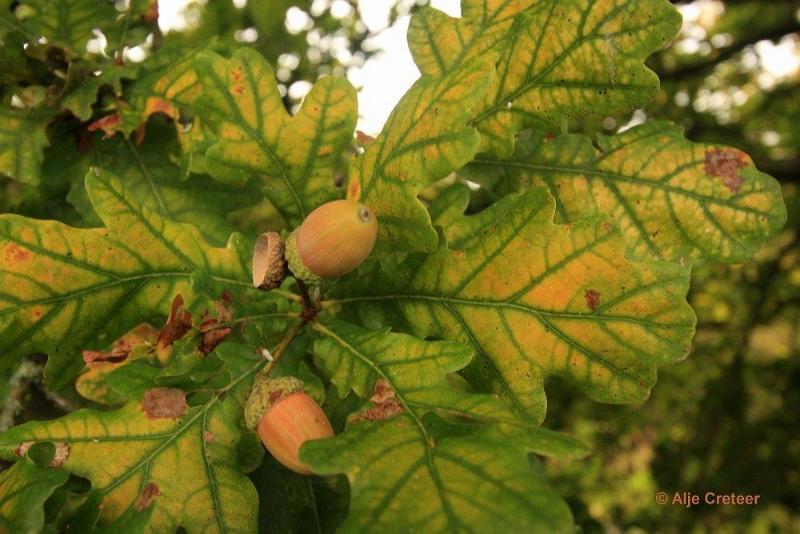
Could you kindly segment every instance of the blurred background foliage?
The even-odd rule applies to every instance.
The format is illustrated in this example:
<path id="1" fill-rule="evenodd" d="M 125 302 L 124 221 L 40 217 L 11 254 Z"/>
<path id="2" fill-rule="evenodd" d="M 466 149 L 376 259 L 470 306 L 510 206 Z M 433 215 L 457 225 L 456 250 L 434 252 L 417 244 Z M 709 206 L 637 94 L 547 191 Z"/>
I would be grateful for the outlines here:
<path id="1" fill-rule="evenodd" d="M 781 180 L 790 216 L 785 231 L 749 263 L 734 266 L 702 264 L 695 265 L 690 300 L 698 316 L 698 328 L 691 354 L 684 362 L 662 369 L 650 399 L 640 406 L 612 406 L 596 404 L 576 394 L 570 387 L 556 381 L 548 385 L 550 403 L 546 425 L 576 434 L 595 452 L 584 462 L 549 465 L 549 473 L 569 500 L 579 525 L 587 532 L 800 532 L 800 312 L 800 195 L 800 1 L 702 0 L 675 3 L 685 16 L 681 34 L 671 47 L 649 60 L 663 82 L 661 94 L 653 104 L 629 117 L 608 117 L 580 126 L 586 130 L 614 132 L 618 127 L 650 118 L 666 118 L 683 125 L 690 140 L 732 145 L 751 154 L 759 168 Z M 654 499 L 657 491 L 703 494 L 707 491 L 762 495 L 759 506 L 698 506 L 658 505 Z"/>
<path id="2" fill-rule="evenodd" d="M 595 451 L 585 461 L 547 464 L 548 475 L 569 502 L 584 532 L 800 532 L 800 361 L 797 350 L 800 337 L 800 59 L 800 0 L 698 0 L 675 3 L 686 19 L 679 39 L 649 62 L 662 79 L 662 93 L 652 105 L 627 116 L 592 118 L 569 124 L 570 130 L 609 134 L 650 118 L 667 118 L 685 126 L 689 139 L 731 145 L 751 154 L 759 167 L 782 181 L 790 215 L 786 230 L 750 263 L 736 266 L 696 264 L 690 300 L 698 315 L 698 330 L 691 355 L 682 363 L 663 369 L 650 399 L 641 406 L 597 405 L 556 379 L 547 384 L 550 405 L 545 426 L 575 434 Z M 166 35 L 156 29 L 124 49 L 132 65 L 156 48 L 212 45 L 222 51 L 245 45 L 259 49 L 273 65 L 288 109 L 298 105 L 318 75 L 351 73 L 379 53 L 378 30 L 361 20 L 358 0 L 189 0 L 181 14 L 182 26 Z M 0 210 L 79 222 L 66 197 L 66 183 L 54 178 L 38 189 L 0 178 Z M 0 428 L 30 418 L 52 417 L 75 407 L 78 398 L 47 393 L 36 386 L 42 362 L 33 358 L 14 379 L 19 410 L 0 414 Z M 656 491 L 718 492 L 762 495 L 759 506 L 697 506 L 657 505 Z M 0 87 L 25 84 L 15 77 L 15 66 L 27 57 L 1 57 Z M 427 1 L 397 0 L 382 27 L 388 27 Z M 252 475 L 258 487 L 269 486 L 267 463 Z M 54 146 L 44 160 L 63 169 L 64 158 Z M 472 212 L 484 206 L 489 196 L 475 190 Z M 308 487 L 294 490 L 302 509 Z M 96 118 L 105 105 L 103 92 L 94 108 Z M 278 480 L 273 491 L 285 491 Z"/>

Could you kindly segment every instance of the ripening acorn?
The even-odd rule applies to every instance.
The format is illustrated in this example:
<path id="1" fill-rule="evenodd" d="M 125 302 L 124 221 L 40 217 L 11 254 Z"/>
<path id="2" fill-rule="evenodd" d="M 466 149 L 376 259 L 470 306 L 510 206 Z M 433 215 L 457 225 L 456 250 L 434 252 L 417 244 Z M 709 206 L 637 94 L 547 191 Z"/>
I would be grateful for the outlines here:
<path id="1" fill-rule="evenodd" d="M 309 467 L 299 460 L 299 450 L 306 441 L 326 438 L 334 436 L 331 424 L 319 405 L 307 394 L 303 391 L 303 382 L 293 377 L 269 378 L 260 376 L 253 387 L 245 407 L 245 421 L 248 428 L 256 431 L 263 444 L 276 460 L 289 469 L 300 474 L 307 475 L 312 473 Z"/>
<path id="2" fill-rule="evenodd" d="M 286 258 L 291 272 L 298 278 L 308 283 L 317 284 L 326 279 L 335 279 L 357 268 L 367 257 L 373 249 L 377 235 L 377 221 L 373 213 L 363 204 L 350 200 L 337 200 L 322 205 L 310 213 L 299 227 L 292 232 L 286 243 Z"/>

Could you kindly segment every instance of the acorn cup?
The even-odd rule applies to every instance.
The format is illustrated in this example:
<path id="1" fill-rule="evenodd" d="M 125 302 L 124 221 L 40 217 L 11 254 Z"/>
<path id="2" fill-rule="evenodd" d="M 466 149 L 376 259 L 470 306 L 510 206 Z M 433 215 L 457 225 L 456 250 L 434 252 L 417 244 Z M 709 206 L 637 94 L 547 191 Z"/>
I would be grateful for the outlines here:
<path id="1" fill-rule="evenodd" d="M 303 475 L 309 475 L 313 472 L 299 459 L 299 450 L 306 441 L 326 438 L 334 436 L 332 427 L 327 417 L 318 404 L 307 394 L 303 391 L 303 382 L 293 377 L 270 378 L 259 374 L 245 405 L 245 423 L 250 430 L 255 430 L 264 445 L 276 460 L 289 469 Z"/>
<path id="2" fill-rule="evenodd" d="M 265 232 L 257 239 L 254 250 L 252 268 L 253 280 L 253 285 L 257 288 L 267 290 L 279 287 L 286 274 L 285 246 L 279 234 L 275 232 Z"/>
<path id="3" fill-rule="evenodd" d="M 377 221 L 373 213 L 363 204 L 350 200 L 337 200 L 322 205 L 310 213 L 299 227 L 295 229 L 286 241 L 286 258 L 291 272 L 298 278 L 309 284 L 318 284 L 327 279 L 335 279 L 357 268 L 369 255 L 374 247 L 377 235 Z"/>

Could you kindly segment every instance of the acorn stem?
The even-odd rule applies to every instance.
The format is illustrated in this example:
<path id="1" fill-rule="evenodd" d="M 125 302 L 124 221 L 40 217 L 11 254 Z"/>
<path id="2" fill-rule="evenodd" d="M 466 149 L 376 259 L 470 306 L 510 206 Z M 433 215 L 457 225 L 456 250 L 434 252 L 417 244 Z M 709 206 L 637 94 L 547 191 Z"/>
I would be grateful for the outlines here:
<path id="1" fill-rule="evenodd" d="M 268 377 L 273 369 L 284 354 L 289 345 L 295 338 L 302 331 L 306 324 L 304 320 L 296 323 L 279 342 L 271 352 L 272 358 L 267 364 L 258 371 L 257 376 L 263 376 Z"/>
<path id="2" fill-rule="evenodd" d="M 304 311 L 301 314 L 302 318 L 307 322 L 311 321 L 315 317 L 319 310 L 314 304 L 310 296 L 308 288 L 304 281 L 298 278 L 296 280 L 302 299 Z"/>

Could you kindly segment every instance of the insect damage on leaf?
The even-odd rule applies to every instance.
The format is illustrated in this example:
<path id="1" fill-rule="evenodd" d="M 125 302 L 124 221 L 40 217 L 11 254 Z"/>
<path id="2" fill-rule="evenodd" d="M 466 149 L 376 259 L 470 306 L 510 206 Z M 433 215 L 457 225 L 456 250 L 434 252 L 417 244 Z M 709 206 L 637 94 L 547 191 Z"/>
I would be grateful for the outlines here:
<path id="1" fill-rule="evenodd" d="M 211 317 L 208 311 L 204 313 L 200 328 L 202 333 L 202 337 L 199 349 L 202 354 L 206 355 L 210 353 L 231 333 L 232 328 L 225 325 L 233 319 L 233 312 L 227 305 L 230 301 L 230 296 L 224 293 L 220 300 L 215 302 L 216 313 L 217 317 Z"/>
<path id="2" fill-rule="evenodd" d="M 54 455 L 49 465 L 56 468 L 63 466 L 69 457 L 70 453 L 70 449 L 67 443 L 61 442 L 55 442 L 53 443 L 55 450 Z M 19 445 L 14 451 L 15 454 L 20 457 L 24 457 L 34 442 L 30 441 L 19 443 Z"/>
<path id="3" fill-rule="evenodd" d="M 358 414 L 351 419 L 352 422 L 366 420 L 387 420 L 405 411 L 403 406 L 396 397 L 396 393 L 389 383 L 384 378 L 379 378 L 376 382 L 374 388 L 374 395 L 369 399 L 373 406 L 365 411 Z"/>
<path id="4" fill-rule="evenodd" d="M 136 498 L 134 505 L 136 511 L 140 512 L 150 506 L 156 497 L 161 495 L 159 487 L 155 482 L 149 482 Z"/>
<path id="5" fill-rule="evenodd" d="M 84 362 L 88 365 L 98 362 L 104 362 L 119 363 L 126 360 L 132 349 L 132 344 L 124 338 L 119 340 L 109 352 L 96 351 L 92 350 L 84 350 L 82 354 Z"/>
<path id="6" fill-rule="evenodd" d="M 193 325 L 191 314 L 184 306 L 184 301 L 182 296 L 178 293 L 173 300 L 170 313 L 166 323 L 158 335 L 157 346 L 162 347 L 166 347 L 170 346 L 177 340 L 181 338 L 190 331 Z"/>
<path id="7" fill-rule="evenodd" d="M 706 150 L 705 155 L 705 164 L 704 168 L 707 175 L 714 177 L 720 178 L 723 184 L 733 193 L 738 193 L 741 189 L 744 183 L 744 178 L 740 170 L 748 166 L 747 156 L 741 152 L 737 150 L 729 148 L 720 148 L 714 147 Z"/>
<path id="8" fill-rule="evenodd" d="M 146 391 L 143 396 L 141 402 L 141 408 L 150 419 L 158 419 L 167 418 L 176 419 L 184 415 L 188 407 L 184 391 L 173 388 L 156 387 Z"/>

